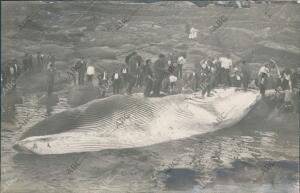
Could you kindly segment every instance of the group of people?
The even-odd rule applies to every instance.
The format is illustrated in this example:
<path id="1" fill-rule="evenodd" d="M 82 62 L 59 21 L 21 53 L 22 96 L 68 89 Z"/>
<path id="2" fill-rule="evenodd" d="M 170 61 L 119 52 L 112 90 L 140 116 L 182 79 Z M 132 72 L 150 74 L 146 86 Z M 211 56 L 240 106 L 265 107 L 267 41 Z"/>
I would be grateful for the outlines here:
<path id="1" fill-rule="evenodd" d="M 137 52 L 133 52 L 125 57 L 125 64 L 123 64 L 121 69 L 116 69 L 113 74 L 112 78 L 114 94 L 120 93 L 120 87 L 123 86 L 126 90 L 127 94 L 131 94 L 134 87 L 140 88 L 144 85 L 144 97 L 155 96 L 160 96 L 161 89 L 165 90 L 166 86 L 170 90 L 174 89 L 174 85 L 178 78 L 182 78 L 182 68 L 185 62 L 186 53 L 168 54 L 170 55 L 159 54 L 157 60 L 153 61 L 149 59 L 144 60 Z"/>
<path id="2" fill-rule="evenodd" d="M 55 56 L 51 53 L 47 54 L 47 55 L 40 52 L 37 52 L 35 58 L 32 54 L 26 53 L 25 54 L 20 60 L 16 59 L 9 60 L 5 62 L 1 65 L 1 87 L 3 92 L 5 88 L 7 90 L 13 89 L 16 87 L 16 83 L 17 79 L 22 73 L 26 73 L 27 71 L 29 73 L 46 71 L 49 72 L 47 78 L 48 76 L 48 93 L 51 92 L 51 88 L 53 88 L 54 80 L 54 75 L 52 72 L 55 68 Z"/>
<path id="3" fill-rule="evenodd" d="M 263 97 L 267 88 L 268 82 L 275 80 L 275 84 L 271 87 L 284 94 L 284 100 L 286 104 L 290 103 L 290 96 L 294 89 L 299 87 L 300 68 L 294 69 L 285 68 L 283 71 L 280 71 L 275 61 L 272 59 L 260 68 L 257 73 L 253 73 L 248 63 L 243 60 L 239 63 L 233 63 L 230 53 L 223 56 L 213 58 L 207 57 L 194 65 L 194 70 L 190 73 L 183 74 L 183 67 L 186 63 L 187 56 L 185 52 L 174 52 L 167 55 L 159 54 L 157 59 L 153 61 L 149 59 L 144 60 L 142 56 L 135 51 L 126 56 L 124 63 L 116 68 L 111 72 L 104 71 L 97 74 L 94 66 L 90 64 L 82 57 L 72 66 L 70 74 L 76 84 L 83 85 L 92 82 L 95 76 L 97 77 L 100 90 L 101 97 L 104 97 L 111 85 L 113 94 L 118 94 L 124 91 L 130 95 L 135 87 L 139 89 L 144 88 L 144 97 L 160 96 L 162 91 L 169 94 L 179 93 L 179 85 L 189 85 L 193 91 L 202 91 L 202 97 L 210 97 L 212 89 L 219 86 L 243 88 L 245 91 L 248 89 L 250 82 L 254 82 L 256 87 L 258 87 Z M 41 72 L 46 70 L 47 74 L 47 92 L 49 96 L 53 92 L 54 80 L 56 70 L 55 65 L 55 56 L 51 54 L 46 55 L 38 51 L 34 60 L 31 54 L 26 53 L 22 59 L 22 66 L 18 63 L 17 59 L 11 60 L 2 66 L 1 79 L 2 89 L 7 87 L 8 84 L 15 86 L 18 76 L 23 72 Z"/>
<path id="4" fill-rule="evenodd" d="M 268 87 L 268 84 L 270 88 L 270 82 L 274 84 L 271 84 L 272 88 L 276 90 L 277 105 L 286 109 L 293 109 L 295 105 L 293 105 L 293 101 L 299 101 L 300 77 L 300 66 L 295 69 L 291 69 L 287 67 L 285 67 L 281 72 L 279 69 L 276 62 L 275 61 L 271 59 L 269 63 L 267 63 L 260 68 L 258 73 L 258 77 L 255 82 L 258 87 L 259 87 L 261 95 L 265 97 L 265 92 Z M 296 96 L 296 99 L 293 99 L 293 96 Z M 295 109 L 298 110 L 300 109 Z"/>
<path id="5" fill-rule="evenodd" d="M 172 53 L 167 56 L 163 54 L 159 54 L 158 59 L 154 62 L 150 59 L 144 60 L 137 52 L 133 52 L 125 57 L 124 63 L 116 68 L 110 73 L 106 71 L 100 72 L 96 76 L 96 71 L 94 66 L 89 64 L 82 56 L 71 69 L 69 73 L 73 78 L 74 82 L 80 85 L 85 85 L 85 79 L 87 79 L 87 82 L 92 82 L 93 77 L 97 77 L 99 83 L 99 87 L 101 91 L 101 96 L 104 97 L 106 92 L 110 85 L 113 87 L 113 94 L 119 94 L 122 90 L 126 90 L 126 93 L 132 94 L 134 87 L 141 89 L 145 84 L 145 88 L 144 92 L 145 96 L 159 96 L 160 92 L 162 88 L 162 83 L 168 76 L 170 80 L 169 86 L 173 89 L 178 76 L 179 77 L 182 78 L 182 68 L 185 62 L 186 53 L 183 53 L 179 56 L 175 57 Z"/>
<path id="6" fill-rule="evenodd" d="M 243 87 L 244 90 L 247 90 L 250 82 L 251 74 L 250 68 L 246 61 L 243 61 L 239 64 L 234 64 L 229 53 L 225 56 L 212 58 L 208 57 L 202 60 L 198 63 L 194 65 L 195 69 L 191 74 L 189 78 L 192 85 L 192 89 L 195 91 L 202 90 L 202 97 L 211 96 L 211 90 L 216 87 L 220 86 L 227 87 Z"/>
<path id="7" fill-rule="evenodd" d="M 296 87 L 296 74 L 300 75 L 300 69 L 296 72 L 287 68 L 280 72 L 275 61 L 271 60 L 260 68 L 257 73 L 253 73 L 249 65 L 246 61 L 242 60 L 238 63 L 233 63 L 230 53 L 223 56 L 213 58 L 207 57 L 194 65 L 194 70 L 190 73 L 183 74 L 183 67 L 186 63 L 186 52 L 178 53 L 180 52 L 170 53 L 167 55 L 159 54 L 157 59 L 153 61 L 149 59 L 144 60 L 142 56 L 135 51 L 125 57 L 125 62 L 110 73 L 106 71 L 101 72 L 96 76 L 94 66 L 90 65 L 82 58 L 74 65 L 73 69 L 78 75 L 78 84 L 84 84 L 85 76 L 90 83 L 95 75 L 98 79 L 100 91 L 100 95 L 104 98 L 110 85 L 114 94 L 119 94 L 123 89 L 128 95 L 132 93 L 135 87 L 139 89 L 144 88 L 144 97 L 160 96 L 162 91 L 168 94 L 180 93 L 180 91 L 177 86 L 184 84 L 189 85 L 193 91 L 202 91 L 202 97 L 210 97 L 212 89 L 220 86 L 225 87 L 236 87 L 247 91 L 251 82 L 256 83 L 251 86 L 258 87 L 263 97 L 267 88 L 267 82 L 274 78 L 271 74 L 272 69 L 277 69 L 278 75 L 274 89 L 280 88 L 282 91 L 291 90 Z"/>

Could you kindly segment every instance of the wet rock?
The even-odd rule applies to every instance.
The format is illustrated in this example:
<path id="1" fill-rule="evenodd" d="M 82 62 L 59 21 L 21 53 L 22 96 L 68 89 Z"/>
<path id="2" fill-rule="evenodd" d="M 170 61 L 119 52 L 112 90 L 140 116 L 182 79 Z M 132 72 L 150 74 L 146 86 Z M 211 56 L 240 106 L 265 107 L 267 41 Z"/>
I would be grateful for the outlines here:
<path id="1" fill-rule="evenodd" d="M 90 47 L 92 48 L 87 48 L 79 50 L 78 52 L 79 54 L 84 56 L 85 57 L 94 57 L 104 59 L 114 59 L 116 58 L 115 54 L 116 52 L 115 50 L 108 47 Z"/>
<path id="2" fill-rule="evenodd" d="M 186 44 L 178 44 L 180 45 L 176 45 L 175 48 L 177 49 L 184 50 L 184 51 L 188 49 L 189 46 Z"/>
<path id="3" fill-rule="evenodd" d="M 170 169 L 165 172 L 168 176 L 165 182 L 165 185 L 168 190 L 188 190 L 192 188 L 193 186 L 197 185 L 197 181 L 195 180 L 197 177 L 197 175 L 195 171 L 189 169 L 181 168 L 174 168 Z"/>

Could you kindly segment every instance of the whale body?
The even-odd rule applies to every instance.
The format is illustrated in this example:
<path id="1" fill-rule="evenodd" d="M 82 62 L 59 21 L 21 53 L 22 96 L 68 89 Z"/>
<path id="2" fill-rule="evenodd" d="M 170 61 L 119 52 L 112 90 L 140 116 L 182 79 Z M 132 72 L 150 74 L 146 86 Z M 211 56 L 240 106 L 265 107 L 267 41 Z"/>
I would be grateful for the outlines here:
<path id="1" fill-rule="evenodd" d="M 254 106 L 261 97 L 258 91 L 254 90 L 243 91 L 232 88 L 225 89 L 215 89 L 212 97 L 201 98 L 201 93 L 171 95 L 163 97 L 153 98 L 144 98 L 142 94 L 138 93 L 131 96 L 125 95 L 116 95 L 103 99 L 97 99 L 86 104 L 54 115 L 36 124 L 26 132 L 14 146 L 15 149 L 22 153 L 41 154 L 64 154 L 69 153 L 99 151 L 106 149 L 113 149 L 141 147 L 174 140 L 181 139 L 213 131 L 231 126 L 240 121 Z"/>

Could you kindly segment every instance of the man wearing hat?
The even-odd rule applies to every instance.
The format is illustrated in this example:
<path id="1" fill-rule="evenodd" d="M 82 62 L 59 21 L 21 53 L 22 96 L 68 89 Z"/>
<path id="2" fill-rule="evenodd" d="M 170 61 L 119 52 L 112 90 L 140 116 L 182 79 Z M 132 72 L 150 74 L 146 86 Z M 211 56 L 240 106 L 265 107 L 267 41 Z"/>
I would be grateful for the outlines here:
<path id="1" fill-rule="evenodd" d="M 168 72 L 167 71 L 167 62 L 166 58 L 164 54 L 159 54 L 159 58 L 155 61 L 154 65 L 155 81 L 153 91 L 153 95 L 155 96 L 159 96 L 162 85 L 162 82 Z"/>

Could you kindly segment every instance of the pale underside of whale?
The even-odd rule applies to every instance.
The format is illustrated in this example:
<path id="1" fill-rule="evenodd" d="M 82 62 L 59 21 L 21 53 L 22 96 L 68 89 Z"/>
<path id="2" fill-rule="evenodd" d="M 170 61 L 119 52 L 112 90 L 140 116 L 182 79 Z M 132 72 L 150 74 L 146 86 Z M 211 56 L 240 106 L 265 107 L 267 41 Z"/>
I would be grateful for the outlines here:
<path id="1" fill-rule="evenodd" d="M 39 123 L 27 131 L 17 143 L 18 149 L 25 153 L 44 154 L 60 154 L 80 152 L 100 151 L 106 149 L 115 149 L 141 147 L 184 138 L 209 132 L 227 127 L 237 123 L 250 111 L 260 98 L 259 92 L 255 90 L 251 90 L 247 92 L 233 88 L 215 89 L 212 97 L 200 98 L 200 93 L 174 95 L 158 98 L 145 98 L 140 94 L 135 94 L 131 96 L 123 95 L 117 95 L 102 99 L 95 100 L 82 106 L 57 114 Z"/>

